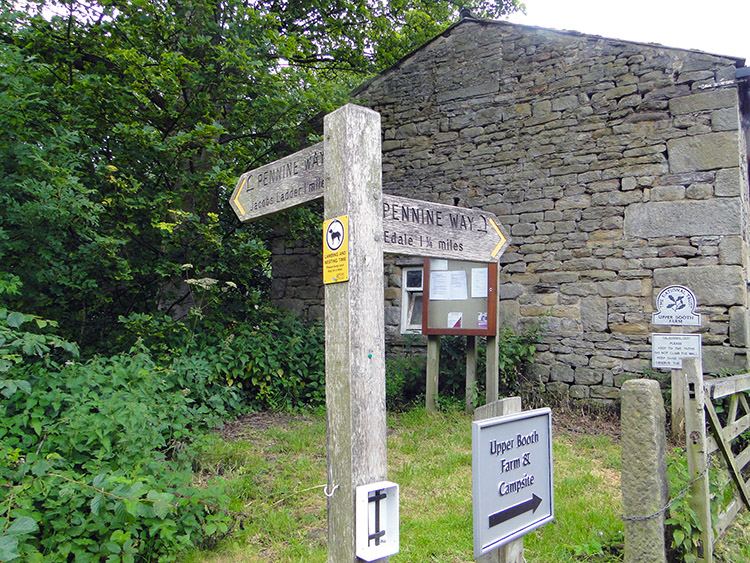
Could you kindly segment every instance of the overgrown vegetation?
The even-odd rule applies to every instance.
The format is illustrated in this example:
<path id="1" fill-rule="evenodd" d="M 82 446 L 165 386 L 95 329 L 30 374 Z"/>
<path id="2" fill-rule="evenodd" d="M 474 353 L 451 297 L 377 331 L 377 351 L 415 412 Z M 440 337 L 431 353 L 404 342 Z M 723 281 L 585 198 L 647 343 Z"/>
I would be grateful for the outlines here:
<path id="1" fill-rule="evenodd" d="M 2 560 L 47 561 L 98 561 L 111 557 L 130 562 L 138 555 L 172 561 L 179 550 L 209 539 L 208 524 L 227 529 L 231 519 L 225 511 L 215 509 L 225 504 L 215 492 L 190 487 L 191 473 L 179 456 L 192 434 L 202 426 L 217 424 L 220 412 L 192 400 L 189 386 L 195 383 L 192 372 L 158 369 L 145 352 L 135 350 L 129 354 L 58 367 L 37 365 L 21 371 L 18 388 L 0 407 L 0 433 L 4 461 L 0 474 L 3 490 L 2 517 L 6 520 L 5 533 L 1 538 Z M 18 523 L 23 523 L 23 534 L 10 533 Z"/>
<path id="2" fill-rule="evenodd" d="M 322 327 L 299 322 L 291 317 L 259 307 L 254 324 L 215 325 L 210 338 L 204 333 L 197 342 L 192 327 L 166 319 L 144 315 L 126 320 L 137 344 L 128 352 L 85 360 L 78 359 L 78 348 L 52 332 L 55 322 L 0 308 L 0 392 L 3 396 L 0 412 L 0 561 L 172 561 L 185 549 L 211 545 L 245 519 L 243 511 L 230 509 L 230 498 L 222 488 L 211 485 L 196 486 L 191 453 L 194 437 L 249 409 L 312 407 L 322 404 L 324 383 Z M 10 281 L 0 286 L 3 294 L 20 291 L 20 284 Z"/>
<path id="3" fill-rule="evenodd" d="M 673 499 L 666 521 L 668 528 L 669 544 L 672 560 L 688 563 L 693 563 L 698 560 L 694 552 L 700 540 L 702 527 L 698 516 L 690 505 L 690 492 L 688 488 L 691 481 L 688 466 L 687 454 L 683 448 L 674 448 L 669 456 L 668 465 L 668 477 L 670 488 L 670 499 Z M 726 472 L 719 466 L 714 465 L 716 459 L 709 466 L 709 489 L 711 497 L 710 507 L 713 526 L 717 524 L 719 514 L 731 501 L 734 494 L 733 485 Z"/>
<path id="4" fill-rule="evenodd" d="M 544 320 L 531 324 L 518 332 L 507 326 L 501 327 L 498 337 L 498 376 L 500 396 L 509 396 L 515 394 L 526 394 L 527 386 L 523 380 L 524 371 L 533 360 L 535 352 L 544 331 Z M 423 354 L 414 353 L 413 347 L 409 347 L 400 353 L 392 355 L 386 359 L 386 399 L 389 410 L 400 410 L 416 404 L 423 404 L 425 392 L 425 359 Z M 466 392 L 466 337 L 458 336 L 442 336 L 440 341 L 439 378 L 439 398 L 444 401 L 452 401 L 457 404 L 463 404 Z M 482 404 L 485 392 L 486 356 L 486 339 L 480 339 L 478 343 L 476 388 L 468 390 L 475 395 L 476 404 Z"/>

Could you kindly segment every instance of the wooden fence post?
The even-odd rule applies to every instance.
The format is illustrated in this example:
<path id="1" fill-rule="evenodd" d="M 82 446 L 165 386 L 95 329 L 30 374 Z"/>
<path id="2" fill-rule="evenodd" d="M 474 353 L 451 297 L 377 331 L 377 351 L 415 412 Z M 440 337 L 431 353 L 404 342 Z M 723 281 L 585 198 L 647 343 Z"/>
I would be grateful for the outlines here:
<path id="1" fill-rule="evenodd" d="M 706 424 L 702 368 L 699 357 L 683 359 L 683 369 L 686 384 L 684 391 L 686 447 L 688 462 L 688 476 L 692 483 L 689 493 L 689 504 L 698 516 L 702 527 L 700 539 L 694 551 L 700 563 L 711 563 L 713 559 L 713 533 L 710 506 L 709 475 L 708 470 Z"/>
<path id="2" fill-rule="evenodd" d="M 351 563 L 357 560 L 355 553 L 355 490 L 357 486 L 386 479 L 386 431 L 383 278 L 383 247 L 381 169 L 381 127 L 379 114 L 363 107 L 347 105 L 324 117 L 325 215 L 327 219 L 348 216 L 348 282 L 325 284 L 325 326 L 326 402 L 328 422 L 328 462 L 326 494 L 328 498 L 328 562 L 333 563 Z"/>
<path id="3" fill-rule="evenodd" d="M 671 435 L 673 442 L 677 444 L 681 442 L 683 438 L 685 430 L 685 376 L 682 369 L 674 370 L 671 370 Z M 674 326 L 670 328 L 672 333 L 679 333 L 683 327 Z"/>

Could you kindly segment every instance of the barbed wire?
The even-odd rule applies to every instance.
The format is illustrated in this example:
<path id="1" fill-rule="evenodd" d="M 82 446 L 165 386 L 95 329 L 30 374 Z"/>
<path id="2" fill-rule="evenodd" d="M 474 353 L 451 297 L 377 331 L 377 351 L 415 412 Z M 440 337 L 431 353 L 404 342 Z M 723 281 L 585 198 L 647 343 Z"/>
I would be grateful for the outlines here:
<path id="1" fill-rule="evenodd" d="M 660 516 L 670 509 L 672 505 L 685 495 L 690 488 L 708 472 L 711 460 L 710 454 L 707 458 L 705 466 L 702 472 L 691 481 L 680 491 L 663 507 L 652 514 L 647 516 L 641 516 L 627 517 L 623 515 L 620 515 L 621 520 L 626 521 L 646 521 Z"/>

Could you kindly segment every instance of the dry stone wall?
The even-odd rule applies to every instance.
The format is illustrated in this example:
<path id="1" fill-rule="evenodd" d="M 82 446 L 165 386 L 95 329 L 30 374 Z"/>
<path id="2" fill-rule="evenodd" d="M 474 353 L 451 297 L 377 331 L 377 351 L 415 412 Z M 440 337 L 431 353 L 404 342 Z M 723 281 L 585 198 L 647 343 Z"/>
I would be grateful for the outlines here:
<path id="1" fill-rule="evenodd" d="M 747 155 L 735 72 L 740 60 L 701 53 L 504 23 L 464 20 L 354 92 L 359 102 L 381 112 L 383 129 L 383 186 L 386 193 L 487 210 L 496 214 L 512 234 L 511 245 L 501 260 L 500 313 L 505 322 L 520 326 L 546 318 L 547 331 L 532 373 L 544 389 L 580 399 L 615 400 L 624 380 L 650 372 L 650 332 L 669 332 L 669 328 L 650 325 L 656 294 L 667 285 L 682 284 L 695 291 L 699 305 L 705 372 L 747 368 L 748 322 L 748 198 Z M 398 334 L 398 259 L 386 265 L 388 336 Z"/>
<path id="2" fill-rule="evenodd" d="M 273 303 L 282 309 L 292 312 L 298 316 L 313 320 L 320 320 L 324 318 L 324 295 L 321 248 L 322 244 L 322 235 L 319 246 L 306 239 L 293 238 L 281 227 L 275 227 L 272 245 L 272 279 L 270 296 Z M 322 207 L 316 203 L 316 211 L 322 215 Z"/>
<path id="3" fill-rule="evenodd" d="M 735 79 L 737 60 L 692 52 L 508 24 L 464 21 L 364 87 L 357 96 L 383 115 L 383 182 L 384 192 L 490 210 L 510 229 L 512 245 L 501 260 L 501 309 L 508 322 L 523 324 L 545 316 L 548 330 L 534 373 L 546 388 L 581 398 L 614 399 L 624 379 L 643 374 L 650 366 L 650 333 L 658 329 L 650 324 L 656 293 L 674 282 L 688 286 L 696 293 L 704 321 L 702 331 L 706 370 L 745 369 L 747 337 L 747 162 Z"/>

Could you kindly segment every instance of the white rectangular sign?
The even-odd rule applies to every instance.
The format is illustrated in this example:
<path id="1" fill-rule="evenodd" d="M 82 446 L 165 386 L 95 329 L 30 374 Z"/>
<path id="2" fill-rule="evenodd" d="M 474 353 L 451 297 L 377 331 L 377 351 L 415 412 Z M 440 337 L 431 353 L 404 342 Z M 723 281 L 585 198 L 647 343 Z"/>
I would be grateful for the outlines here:
<path id="1" fill-rule="evenodd" d="M 473 422 L 472 431 L 473 505 L 474 555 L 478 557 L 522 536 L 553 519 L 552 439 L 551 434 L 551 409 L 545 408 Z"/>
<path id="2" fill-rule="evenodd" d="M 678 334 L 668 333 L 664 334 L 654 333 L 652 336 L 652 367 L 656 368 L 675 369 L 682 369 L 682 358 L 695 357 L 701 358 L 701 334 Z"/>

